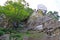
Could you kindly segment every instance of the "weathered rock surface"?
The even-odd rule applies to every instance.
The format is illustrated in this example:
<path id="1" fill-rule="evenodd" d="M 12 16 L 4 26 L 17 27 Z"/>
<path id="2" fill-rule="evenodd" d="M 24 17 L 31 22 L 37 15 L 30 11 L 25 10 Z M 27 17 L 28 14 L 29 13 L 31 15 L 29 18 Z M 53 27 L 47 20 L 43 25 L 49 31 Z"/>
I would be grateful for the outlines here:
<path id="1" fill-rule="evenodd" d="M 56 32 L 55 31 L 58 29 L 60 30 L 59 28 L 60 28 L 60 21 L 59 21 L 53 18 L 53 15 L 47 14 L 47 15 L 42 15 L 42 11 L 38 11 L 33 13 L 31 17 L 29 18 L 29 20 L 28 20 L 28 28 L 35 29 L 35 30 L 39 30 L 40 29 L 40 30 L 43 30 L 45 33 L 48 33 L 48 34 L 55 34 Z M 49 36 L 46 37 L 44 36 L 44 38 L 42 38 L 42 40 L 59 40 L 59 37 L 55 35 L 55 37 L 51 37 L 50 39 Z M 39 26 L 39 25 L 42 25 L 42 26 Z M 44 31 L 43 29 L 45 29 Z M 60 31 L 58 32 L 59 33 Z M 40 12 L 40 13 L 39 12 Z M 46 29 L 45 28 L 46 28 Z M 55 32 L 55 33 L 54 32 Z M 32 39 L 31 40 L 32 40 Z M 33 39 L 34 40 L 34 39 Z M 38 40 L 38 39 L 37 40 Z M 39 39 L 40 40 L 40 39 Z"/>

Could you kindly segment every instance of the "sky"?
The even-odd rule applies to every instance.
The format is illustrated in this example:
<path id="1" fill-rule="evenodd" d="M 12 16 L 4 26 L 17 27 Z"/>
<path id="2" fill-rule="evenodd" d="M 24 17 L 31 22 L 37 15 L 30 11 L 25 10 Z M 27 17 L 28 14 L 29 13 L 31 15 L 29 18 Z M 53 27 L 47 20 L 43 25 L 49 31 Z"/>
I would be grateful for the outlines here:
<path id="1" fill-rule="evenodd" d="M 29 7 L 33 9 L 37 9 L 37 5 L 40 4 L 42 4 L 46 6 L 48 11 L 51 11 L 49 10 L 54 11 L 58 11 L 60 16 L 60 11 L 59 13 L 60 9 L 60 0 L 26 0 L 29 4 L 30 6 Z M 0 0 L 0 5 L 4 5 L 4 3 L 8 0 Z"/>

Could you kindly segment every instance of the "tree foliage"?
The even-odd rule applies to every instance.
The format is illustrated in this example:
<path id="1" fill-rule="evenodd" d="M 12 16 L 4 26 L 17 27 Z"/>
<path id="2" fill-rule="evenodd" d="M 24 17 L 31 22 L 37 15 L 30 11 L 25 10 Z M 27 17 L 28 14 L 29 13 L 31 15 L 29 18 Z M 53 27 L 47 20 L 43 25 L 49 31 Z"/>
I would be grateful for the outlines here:
<path id="1" fill-rule="evenodd" d="M 16 27 L 17 28 L 20 22 L 25 21 L 26 19 L 28 19 L 32 12 L 34 11 L 31 8 L 28 7 L 29 6 L 28 3 L 25 0 L 18 0 L 14 2 L 14 1 L 11 0 L 11 1 L 7 1 L 4 6 L 0 6 L 0 14 L 2 14 L 2 13 L 7 16 L 6 17 L 9 23 L 13 25 L 13 27 Z M 22 3 L 22 2 L 24 2 Z M 23 4 L 24 3 L 24 4 Z M 27 5 L 27 6 L 26 6 Z"/>
<path id="2" fill-rule="evenodd" d="M 30 13 L 34 12 L 33 11 L 32 9 L 28 7 L 24 8 L 26 6 L 20 2 L 19 1 L 19 0 L 18 1 L 18 2 L 9 1 L 8 0 L 4 6 L 0 6 L 0 14 L 3 13 L 4 13 L 9 20 L 16 21 L 20 21 L 18 22 L 23 21 L 29 17 Z"/>
<path id="3" fill-rule="evenodd" d="M 50 11 L 46 14 L 53 15 L 51 17 L 56 20 L 59 20 L 60 16 L 59 16 L 57 11 L 51 12 L 53 11 Z"/>

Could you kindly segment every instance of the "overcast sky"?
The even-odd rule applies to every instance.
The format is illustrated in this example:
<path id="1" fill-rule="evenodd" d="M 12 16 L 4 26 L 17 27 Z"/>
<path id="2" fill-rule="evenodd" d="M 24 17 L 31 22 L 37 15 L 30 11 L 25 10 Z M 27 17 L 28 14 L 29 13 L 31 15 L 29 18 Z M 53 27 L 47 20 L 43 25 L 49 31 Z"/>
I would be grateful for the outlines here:
<path id="1" fill-rule="evenodd" d="M 42 4 L 46 6 L 47 8 L 47 10 L 58 11 L 60 13 L 59 10 L 60 12 L 60 0 L 25 0 L 29 3 L 30 7 L 30 8 L 37 9 L 37 5 L 40 4 Z M 0 0 L 0 5 L 2 5 L 8 0 Z M 59 15 L 60 15 L 60 14 L 59 14 Z"/>

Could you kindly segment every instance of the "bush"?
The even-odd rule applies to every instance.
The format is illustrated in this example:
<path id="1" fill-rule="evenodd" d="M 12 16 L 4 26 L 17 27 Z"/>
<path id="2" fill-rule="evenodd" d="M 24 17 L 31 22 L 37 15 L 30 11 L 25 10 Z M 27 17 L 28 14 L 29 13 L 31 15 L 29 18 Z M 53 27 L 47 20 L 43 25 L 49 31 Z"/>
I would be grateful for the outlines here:
<path id="1" fill-rule="evenodd" d="M 12 33 L 11 36 L 12 37 L 21 37 L 21 35 L 17 33 L 17 34 Z"/>
<path id="2" fill-rule="evenodd" d="M 0 36 L 1 36 L 6 33 L 4 31 L 0 31 Z"/>

